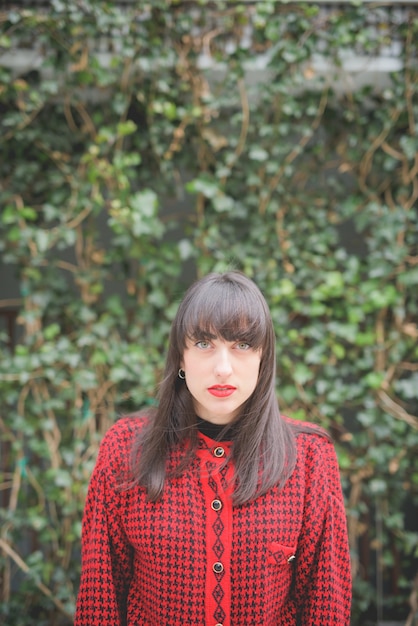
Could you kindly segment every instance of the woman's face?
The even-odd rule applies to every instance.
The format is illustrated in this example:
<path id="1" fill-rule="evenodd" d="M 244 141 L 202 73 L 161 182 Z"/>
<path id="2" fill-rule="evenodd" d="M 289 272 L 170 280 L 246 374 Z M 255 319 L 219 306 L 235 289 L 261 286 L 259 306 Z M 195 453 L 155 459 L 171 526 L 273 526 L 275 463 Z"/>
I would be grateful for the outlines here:
<path id="1" fill-rule="evenodd" d="M 194 400 L 194 406 L 196 413 L 199 417 L 215 424 L 229 424 L 238 413 L 240 409 L 253 392 L 257 384 L 262 353 L 260 349 L 254 349 L 244 341 L 226 341 L 216 337 L 208 340 L 188 339 L 181 363 L 181 367 L 185 372 L 187 386 Z"/>

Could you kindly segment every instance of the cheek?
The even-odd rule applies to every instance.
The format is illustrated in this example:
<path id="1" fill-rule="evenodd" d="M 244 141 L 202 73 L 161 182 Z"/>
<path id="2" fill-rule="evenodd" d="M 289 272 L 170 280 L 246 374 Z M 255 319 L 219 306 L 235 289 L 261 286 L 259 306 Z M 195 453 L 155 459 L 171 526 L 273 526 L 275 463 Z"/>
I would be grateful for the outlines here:
<path id="1" fill-rule="evenodd" d="M 183 354 L 180 355 L 180 359 L 179 364 L 180 362 L 180 368 L 185 369 L 186 365 L 187 357 L 187 348 L 185 348 Z"/>
<path id="2" fill-rule="evenodd" d="M 189 370 L 193 369 L 193 365 L 191 356 L 187 348 L 181 357 L 180 362 L 180 367 L 186 371 L 187 369 Z"/>
<path id="3" fill-rule="evenodd" d="M 256 361 L 252 363 L 247 368 L 248 381 L 251 386 L 252 386 L 254 390 L 256 386 L 260 377 L 260 361 Z"/>
<path id="4" fill-rule="evenodd" d="M 254 372 L 255 386 L 256 386 L 260 376 L 261 363 L 261 359 L 258 359 L 257 362 L 254 363 L 253 372 Z"/>

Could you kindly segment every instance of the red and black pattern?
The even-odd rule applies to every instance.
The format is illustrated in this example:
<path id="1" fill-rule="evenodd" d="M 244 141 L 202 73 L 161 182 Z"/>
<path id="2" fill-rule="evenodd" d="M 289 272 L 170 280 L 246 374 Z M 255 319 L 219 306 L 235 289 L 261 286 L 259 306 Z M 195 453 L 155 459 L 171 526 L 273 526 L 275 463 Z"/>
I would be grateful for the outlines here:
<path id="1" fill-rule="evenodd" d="M 117 490 L 117 480 L 126 470 L 133 438 L 143 422 L 138 418 L 124 418 L 115 424 L 104 438 L 90 484 L 83 521 L 82 577 L 77 602 L 75 626 L 174 626 L 186 624 L 193 626 L 321 626 L 349 624 L 351 585 L 346 522 L 335 451 L 330 441 L 315 434 L 301 434 L 297 437 L 298 457 L 294 472 L 282 490 L 274 489 L 244 506 L 232 506 L 230 485 L 233 472 L 231 461 L 224 465 L 231 443 L 218 443 L 201 434 L 196 457 L 182 476 L 168 480 L 162 498 L 156 503 L 148 502 L 144 489 L 138 487 L 127 491 Z"/>
<path id="2" fill-rule="evenodd" d="M 206 588 L 206 615 L 211 616 L 212 620 L 204 623 L 230 625 L 229 613 L 231 568 L 230 564 L 231 556 L 230 546 L 232 533 L 232 517 L 225 508 L 231 500 L 232 488 L 233 469 L 231 464 L 224 465 L 225 457 L 230 451 L 230 443 L 215 444 L 208 438 L 201 436 L 201 443 L 198 454 L 204 465 L 202 476 L 206 481 L 209 488 L 205 495 L 206 523 L 207 544 L 208 548 Z"/>

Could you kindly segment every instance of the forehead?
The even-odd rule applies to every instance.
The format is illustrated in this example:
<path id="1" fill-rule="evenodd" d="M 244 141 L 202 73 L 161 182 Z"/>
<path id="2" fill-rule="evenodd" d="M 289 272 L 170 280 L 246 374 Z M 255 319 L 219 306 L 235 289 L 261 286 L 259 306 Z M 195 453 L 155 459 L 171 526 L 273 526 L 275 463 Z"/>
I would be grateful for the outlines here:
<path id="1" fill-rule="evenodd" d="M 265 340 L 268 321 L 264 310 L 257 298 L 243 298 L 231 297 L 231 294 L 213 293 L 212 297 L 198 298 L 192 302 L 184 313 L 181 323 L 180 335 L 183 343 L 189 338 L 211 339 L 220 338 L 230 342 L 239 339 L 247 339 L 254 345 L 262 345 Z"/>
<path id="2" fill-rule="evenodd" d="M 214 340 L 218 339 L 226 341 L 234 341 L 238 339 L 245 339 L 252 333 L 253 326 L 247 324 L 243 325 L 227 324 L 216 327 L 205 324 L 198 324 L 185 330 L 185 335 L 186 339 L 198 339 L 196 338 Z"/>

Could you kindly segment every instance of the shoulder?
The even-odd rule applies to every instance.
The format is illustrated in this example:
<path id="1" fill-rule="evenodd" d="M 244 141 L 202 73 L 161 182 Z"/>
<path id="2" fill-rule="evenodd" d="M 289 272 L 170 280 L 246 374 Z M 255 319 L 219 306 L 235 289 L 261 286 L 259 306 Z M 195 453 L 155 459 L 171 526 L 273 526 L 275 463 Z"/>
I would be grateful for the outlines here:
<path id="1" fill-rule="evenodd" d="M 141 431 L 147 419 L 143 413 L 136 413 L 119 418 L 109 429 L 104 436 L 101 442 L 97 462 L 97 466 L 118 466 L 125 465 L 129 459 L 133 445 L 138 435 Z"/>
<path id="2" fill-rule="evenodd" d="M 322 427 L 311 422 L 294 420 L 284 415 L 283 419 L 287 422 L 291 429 L 295 438 L 297 451 L 298 462 L 307 465 L 311 472 L 316 470 L 321 473 L 330 472 L 333 474 L 339 474 L 338 462 L 335 448 L 331 437 L 327 431 Z"/>
<path id="3" fill-rule="evenodd" d="M 131 414 L 119 418 L 108 430 L 102 440 L 101 447 L 125 446 L 125 445 L 130 443 L 137 434 L 141 431 L 146 419 L 146 417 L 142 414 Z"/>
<path id="4" fill-rule="evenodd" d="M 336 458 L 336 454 L 334 445 L 331 439 L 326 432 L 313 428 L 310 430 L 303 430 L 295 433 L 296 444 L 298 452 L 298 455 L 302 455 L 319 463 L 322 461 L 331 462 Z"/>
<path id="5" fill-rule="evenodd" d="M 282 418 L 290 429 L 297 442 L 298 447 L 302 446 L 305 447 L 316 443 L 320 445 L 322 444 L 331 443 L 332 448 L 332 440 L 330 434 L 321 426 L 312 422 L 296 420 L 282 414 Z"/>

